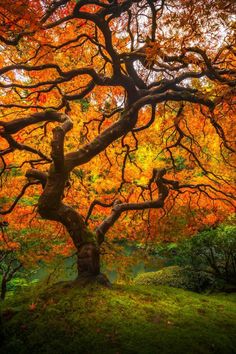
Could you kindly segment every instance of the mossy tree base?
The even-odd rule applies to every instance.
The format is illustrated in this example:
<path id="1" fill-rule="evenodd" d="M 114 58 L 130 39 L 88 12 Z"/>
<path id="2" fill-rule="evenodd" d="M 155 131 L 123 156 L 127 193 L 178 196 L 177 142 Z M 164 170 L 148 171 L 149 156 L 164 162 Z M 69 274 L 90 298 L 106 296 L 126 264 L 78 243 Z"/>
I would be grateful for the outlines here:
<path id="1" fill-rule="evenodd" d="M 92 284 L 98 284 L 102 285 L 106 287 L 111 287 L 111 284 L 109 280 L 105 274 L 100 273 L 96 275 L 94 275 L 87 273 L 82 273 L 81 275 L 80 273 L 74 283 L 79 285 L 80 286 L 84 286 Z"/>
<path id="2" fill-rule="evenodd" d="M 100 285 L 105 287 L 106 288 L 111 288 L 112 286 L 111 282 L 109 280 L 105 274 L 101 273 L 94 275 L 87 273 L 81 273 L 75 280 L 69 281 L 61 281 L 54 284 L 50 287 L 50 291 L 55 291 L 56 289 L 65 291 L 68 292 L 66 290 L 81 288 L 81 289 L 88 288 L 93 285 Z"/>

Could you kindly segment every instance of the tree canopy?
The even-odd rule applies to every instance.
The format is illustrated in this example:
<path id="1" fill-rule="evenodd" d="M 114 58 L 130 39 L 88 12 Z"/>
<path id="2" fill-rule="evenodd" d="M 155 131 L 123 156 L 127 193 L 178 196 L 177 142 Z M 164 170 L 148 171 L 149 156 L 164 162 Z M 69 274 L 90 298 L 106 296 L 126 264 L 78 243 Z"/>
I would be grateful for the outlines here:
<path id="1" fill-rule="evenodd" d="M 235 45 L 235 3 L 229 0 L 93 0 L 89 1 L 79 0 L 19 0 L 6 3 L 0 0 L 0 33 L 0 91 L 1 181 L 2 193 L 0 214 L 17 230 L 21 230 L 23 223 L 32 222 L 32 207 L 42 219 L 54 221 L 65 226 L 78 253 L 78 267 L 80 272 L 99 273 L 99 250 L 107 232 L 114 228 L 115 232 L 132 239 L 138 231 L 143 235 L 146 222 L 149 236 L 178 230 L 178 217 L 188 213 L 188 220 L 184 223 L 190 234 L 206 224 L 213 225 L 234 211 L 235 190 L 233 173 L 235 158 L 234 133 L 236 76 Z M 40 229 L 49 225 L 40 221 Z M 171 214 L 173 219 L 164 219 Z"/>

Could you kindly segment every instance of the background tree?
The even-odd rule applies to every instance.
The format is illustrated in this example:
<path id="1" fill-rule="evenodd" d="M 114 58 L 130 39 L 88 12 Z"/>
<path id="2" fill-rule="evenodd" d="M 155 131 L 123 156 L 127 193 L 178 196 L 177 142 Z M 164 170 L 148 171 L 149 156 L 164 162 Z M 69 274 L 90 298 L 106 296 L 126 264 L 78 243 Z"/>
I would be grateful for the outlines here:
<path id="1" fill-rule="evenodd" d="M 233 118 L 235 114 L 235 87 L 236 81 L 235 58 L 235 6 L 232 1 L 150 0 L 93 1 L 47 0 L 40 1 L 23 0 L 2 5 L 1 12 L 1 100 L 0 134 L 2 141 L 0 156 L 2 163 L 1 177 L 4 191 L 11 185 L 11 193 L 17 197 L 5 200 L 1 214 L 6 215 L 13 212 L 18 202 L 28 193 L 38 195 L 37 210 L 43 219 L 57 222 L 65 226 L 77 250 L 79 274 L 84 278 L 100 275 L 99 250 L 106 233 L 122 215 L 129 218 L 127 212 L 132 212 L 134 223 L 147 210 L 147 222 L 169 211 L 176 205 L 180 208 L 187 204 L 197 206 L 210 204 L 214 211 L 225 209 L 227 213 L 232 211 L 234 196 L 232 171 L 233 167 Z M 98 218 L 93 229 L 94 206 L 106 211 L 103 221 Z M 23 171 L 28 180 L 19 191 L 14 181 L 23 182 Z M 160 214 L 151 214 L 150 209 L 160 210 Z"/>

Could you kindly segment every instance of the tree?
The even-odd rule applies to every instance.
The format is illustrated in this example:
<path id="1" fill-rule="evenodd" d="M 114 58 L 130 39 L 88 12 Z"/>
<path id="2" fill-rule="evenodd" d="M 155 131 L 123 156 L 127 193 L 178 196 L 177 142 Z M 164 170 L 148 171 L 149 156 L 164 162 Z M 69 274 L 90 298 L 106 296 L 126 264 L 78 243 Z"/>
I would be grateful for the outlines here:
<path id="1" fill-rule="evenodd" d="M 7 289 L 7 284 L 12 280 L 14 276 L 19 270 L 22 266 L 22 265 L 17 259 L 15 255 L 13 250 L 9 250 L 1 250 L 0 253 L 0 264 L 1 284 L 1 291 L 0 296 L 1 300 L 4 300 L 6 295 Z"/>
<path id="2" fill-rule="evenodd" d="M 67 0 L 49 1 L 20 0 L 15 3 L 2 6 L 1 13 L 2 26 L 0 38 L 1 42 L 1 111 L 0 132 L 3 143 L 0 155 L 2 162 L 2 180 L 6 173 L 14 183 L 15 160 L 25 173 L 28 180 L 14 200 L 1 210 L 1 214 L 6 215 L 12 212 L 19 201 L 32 186 L 40 195 L 37 208 L 41 218 L 64 224 L 77 250 L 79 275 L 84 278 L 97 277 L 100 273 L 99 250 L 106 234 L 120 217 L 131 211 L 141 211 L 153 209 L 163 209 L 166 204 L 179 198 L 185 203 L 192 201 L 197 204 L 202 196 L 207 200 L 224 203 L 227 210 L 232 211 L 234 196 L 232 182 L 233 154 L 233 117 L 235 113 L 235 95 L 236 73 L 235 66 L 234 5 L 232 1 L 211 0 L 143 0 L 105 0 L 77 1 Z M 92 191 L 94 199 L 86 213 L 66 203 L 66 190 L 71 187 L 71 179 L 75 176 L 80 180 L 100 163 L 103 169 L 96 178 L 105 188 L 101 199 L 97 197 L 97 191 Z M 96 206 L 110 210 L 94 231 L 87 225 Z M 146 149 L 150 146 L 156 151 L 156 165 L 151 166 L 149 156 L 138 155 L 140 145 Z M 106 182 L 112 172 L 112 189 L 108 191 Z M 147 183 L 140 183 L 142 172 Z M 51 138 L 51 157 L 48 147 Z"/>

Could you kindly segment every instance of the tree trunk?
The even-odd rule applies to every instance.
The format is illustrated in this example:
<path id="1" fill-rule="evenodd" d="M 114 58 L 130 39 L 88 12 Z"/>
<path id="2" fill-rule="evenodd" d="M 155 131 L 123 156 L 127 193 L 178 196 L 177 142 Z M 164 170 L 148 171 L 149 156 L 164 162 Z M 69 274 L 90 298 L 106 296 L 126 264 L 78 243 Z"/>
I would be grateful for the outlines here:
<path id="1" fill-rule="evenodd" d="M 7 285 L 7 281 L 5 277 L 3 276 L 1 284 L 1 294 L 0 296 L 1 300 L 4 300 L 6 295 Z"/>
<path id="2" fill-rule="evenodd" d="M 100 273 L 100 254 L 99 249 L 97 245 L 93 243 L 88 243 L 81 246 L 78 251 L 77 257 L 77 264 L 78 274 L 77 281 L 84 285 L 88 283 L 95 282 L 102 284 L 106 286 L 110 286 L 110 283 L 108 279 L 105 275 Z"/>
<path id="3" fill-rule="evenodd" d="M 45 219 L 53 220 L 61 222 L 66 228 L 77 250 L 77 261 L 78 277 L 82 276 L 87 277 L 93 277 L 97 276 L 100 272 L 100 263 L 99 248 L 97 243 L 95 234 L 87 228 L 81 215 L 75 210 L 73 208 L 62 203 L 60 205 L 57 209 L 48 208 L 48 206 L 40 200 L 38 209 L 41 216 Z"/>
<path id="4" fill-rule="evenodd" d="M 100 272 L 100 259 L 99 250 L 94 243 L 88 243 L 81 246 L 78 251 L 78 258 L 77 262 L 78 270 L 78 275 L 82 274 L 86 274 L 94 276 L 98 275 Z"/>
<path id="5" fill-rule="evenodd" d="M 64 142 L 65 134 L 73 127 L 69 117 L 65 115 L 62 118 L 62 125 L 53 129 L 53 135 L 51 157 L 52 155 L 53 162 L 46 177 L 41 178 L 38 173 L 35 173 L 35 170 L 30 170 L 27 172 L 27 176 L 32 178 L 33 177 L 40 180 L 44 188 L 43 192 L 38 201 L 38 211 L 42 218 L 59 222 L 65 226 L 77 250 L 78 262 L 77 260 L 78 274 L 78 279 L 94 280 L 96 279 L 103 283 L 105 278 L 107 284 L 108 282 L 104 276 L 101 281 L 100 268 L 99 246 L 97 240 L 96 234 L 89 230 L 82 216 L 73 208 L 63 203 L 65 189 L 68 184 L 70 170 L 65 166 L 64 153 Z"/>

